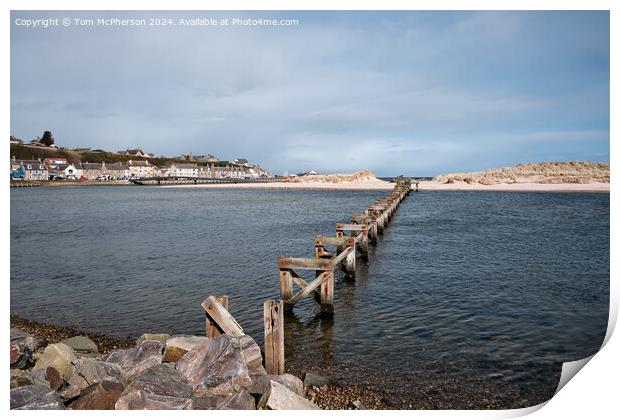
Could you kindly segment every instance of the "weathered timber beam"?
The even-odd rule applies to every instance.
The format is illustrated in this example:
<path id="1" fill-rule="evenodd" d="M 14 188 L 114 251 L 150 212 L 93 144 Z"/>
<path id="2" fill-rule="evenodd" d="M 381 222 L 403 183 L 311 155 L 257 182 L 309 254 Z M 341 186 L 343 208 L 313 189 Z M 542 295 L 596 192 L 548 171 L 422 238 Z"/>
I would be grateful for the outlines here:
<path id="1" fill-rule="evenodd" d="M 365 225 L 353 224 L 340 224 L 340 223 L 336 225 L 336 229 L 338 230 L 347 231 L 361 231 L 365 229 L 366 227 Z"/>
<path id="2" fill-rule="evenodd" d="M 295 272 L 293 270 L 289 270 L 292 276 L 292 281 L 296 284 L 302 289 L 308 286 L 308 283 L 300 276 Z M 315 297 L 319 298 L 320 300 L 320 292 L 316 290 L 314 290 Z"/>
<path id="3" fill-rule="evenodd" d="M 325 272 L 318 276 L 318 277 L 297 293 L 290 299 L 286 303 L 290 305 L 294 305 L 300 301 L 314 290 L 319 287 L 325 282 L 329 280 L 330 276 L 330 272 Z"/>
<path id="4" fill-rule="evenodd" d="M 303 258 L 283 257 L 279 257 L 279 269 L 299 269 L 316 270 L 320 270 L 324 271 L 333 269 L 333 265 L 330 259 L 318 258 Z"/>
<path id="5" fill-rule="evenodd" d="M 353 246 L 349 246 L 346 248 L 333 259 L 333 264 L 336 265 L 346 258 L 349 254 L 349 253 L 354 252 L 355 248 Z"/>
<path id="6" fill-rule="evenodd" d="M 210 296 L 202 302 L 202 306 L 212 320 L 225 334 L 233 336 L 239 336 L 244 335 L 243 329 L 241 327 L 234 318 L 217 299 L 215 296 Z"/>
<path id="7" fill-rule="evenodd" d="M 345 237 L 336 237 L 320 236 L 316 236 L 316 240 L 320 240 L 324 245 L 331 246 L 336 246 L 341 245 L 346 243 L 347 238 Z"/>

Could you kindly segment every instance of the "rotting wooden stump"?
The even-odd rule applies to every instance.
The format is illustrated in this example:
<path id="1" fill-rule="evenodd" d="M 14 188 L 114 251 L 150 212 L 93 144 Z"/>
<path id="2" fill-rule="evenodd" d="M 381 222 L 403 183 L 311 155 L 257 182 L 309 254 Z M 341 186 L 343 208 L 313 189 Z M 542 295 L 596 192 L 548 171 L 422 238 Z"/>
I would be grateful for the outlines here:
<path id="1" fill-rule="evenodd" d="M 280 375 L 284 373 L 284 302 L 281 300 L 277 301 L 273 300 L 268 300 L 264 302 L 264 341 L 265 367 L 268 374 L 273 375 Z"/>

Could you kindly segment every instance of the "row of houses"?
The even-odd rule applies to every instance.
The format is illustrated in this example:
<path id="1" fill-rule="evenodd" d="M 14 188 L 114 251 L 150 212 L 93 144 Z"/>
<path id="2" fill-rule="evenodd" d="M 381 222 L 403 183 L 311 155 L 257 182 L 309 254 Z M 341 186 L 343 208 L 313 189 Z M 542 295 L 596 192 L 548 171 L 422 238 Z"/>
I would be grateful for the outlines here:
<path id="1" fill-rule="evenodd" d="M 218 166 L 214 164 L 200 165 L 193 163 L 174 163 L 167 167 L 158 167 L 147 160 L 129 160 L 123 163 L 90 163 L 86 162 L 70 163 L 65 158 L 47 158 L 43 160 L 17 160 L 13 158 L 11 162 L 11 179 L 36 180 L 62 179 L 85 180 L 125 180 L 133 178 L 155 177 L 159 176 L 166 177 L 189 177 L 248 179 L 254 178 L 269 177 L 269 173 L 257 165 L 241 164 L 230 164 L 223 166 Z"/>

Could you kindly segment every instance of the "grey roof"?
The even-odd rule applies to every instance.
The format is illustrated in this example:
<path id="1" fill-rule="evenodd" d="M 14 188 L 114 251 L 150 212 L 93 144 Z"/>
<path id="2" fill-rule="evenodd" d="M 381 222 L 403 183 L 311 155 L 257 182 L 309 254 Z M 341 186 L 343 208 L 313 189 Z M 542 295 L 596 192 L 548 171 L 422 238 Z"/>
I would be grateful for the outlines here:
<path id="1" fill-rule="evenodd" d="M 145 161 L 129 161 L 128 163 L 127 161 L 127 166 L 131 167 L 131 166 L 135 167 L 140 166 L 146 167 L 147 166 L 156 166 Z"/>
<path id="2" fill-rule="evenodd" d="M 174 163 L 172 164 L 175 168 L 182 169 L 198 169 L 198 165 L 193 163 Z"/>
<path id="3" fill-rule="evenodd" d="M 100 163 L 82 163 L 81 165 L 83 170 L 101 170 L 103 165 Z"/>
<path id="4" fill-rule="evenodd" d="M 39 161 L 37 160 L 23 160 L 19 162 L 24 165 L 26 167 L 27 165 L 31 165 L 33 169 L 38 169 L 40 170 L 47 169 L 45 165 Z"/>
<path id="5" fill-rule="evenodd" d="M 106 164 L 106 168 L 109 170 L 126 170 L 127 168 L 127 166 L 121 163 L 114 163 L 110 164 Z"/>

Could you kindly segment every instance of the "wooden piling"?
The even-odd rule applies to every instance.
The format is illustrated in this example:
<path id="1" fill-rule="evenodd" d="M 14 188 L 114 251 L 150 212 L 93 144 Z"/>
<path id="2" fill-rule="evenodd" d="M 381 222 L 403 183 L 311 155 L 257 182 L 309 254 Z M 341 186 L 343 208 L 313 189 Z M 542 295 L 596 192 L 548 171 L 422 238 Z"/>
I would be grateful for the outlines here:
<path id="1" fill-rule="evenodd" d="M 326 315 L 333 314 L 334 311 L 333 306 L 334 280 L 334 274 L 333 270 L 330 272 L 325 272 L 323 275 L 327 277 L 326 281 L 321 284 L 321 312 Z"/>
<path id="2" fill-rule="evenodd" d="M 348 279 L 355 279 L 356 254 L 355 250 L 356 244 L 355 238 L 349 238 L 347 246 L 351 248 L 351 252 L 347 256 L 345 262 L 345 268 L 346 274 Z"/>
<path id="3" fill-rule="evenodd" d="M 280 293 L 281 299 L 284 303 L 285 311 L 292 311 L 292 305 L 285 303 L 292 298 L 293 294 L 293 277 L 291 269 L 284 269 L 280 268 Z"/>
<path id="4" fill-rule="evenodd" d="M 264 301 L 264 339 L 265 369 L 269 375 L 280 375 L 284 373 L 284 302 L 281 300 L 277 301 L 271 300 Z"/>

